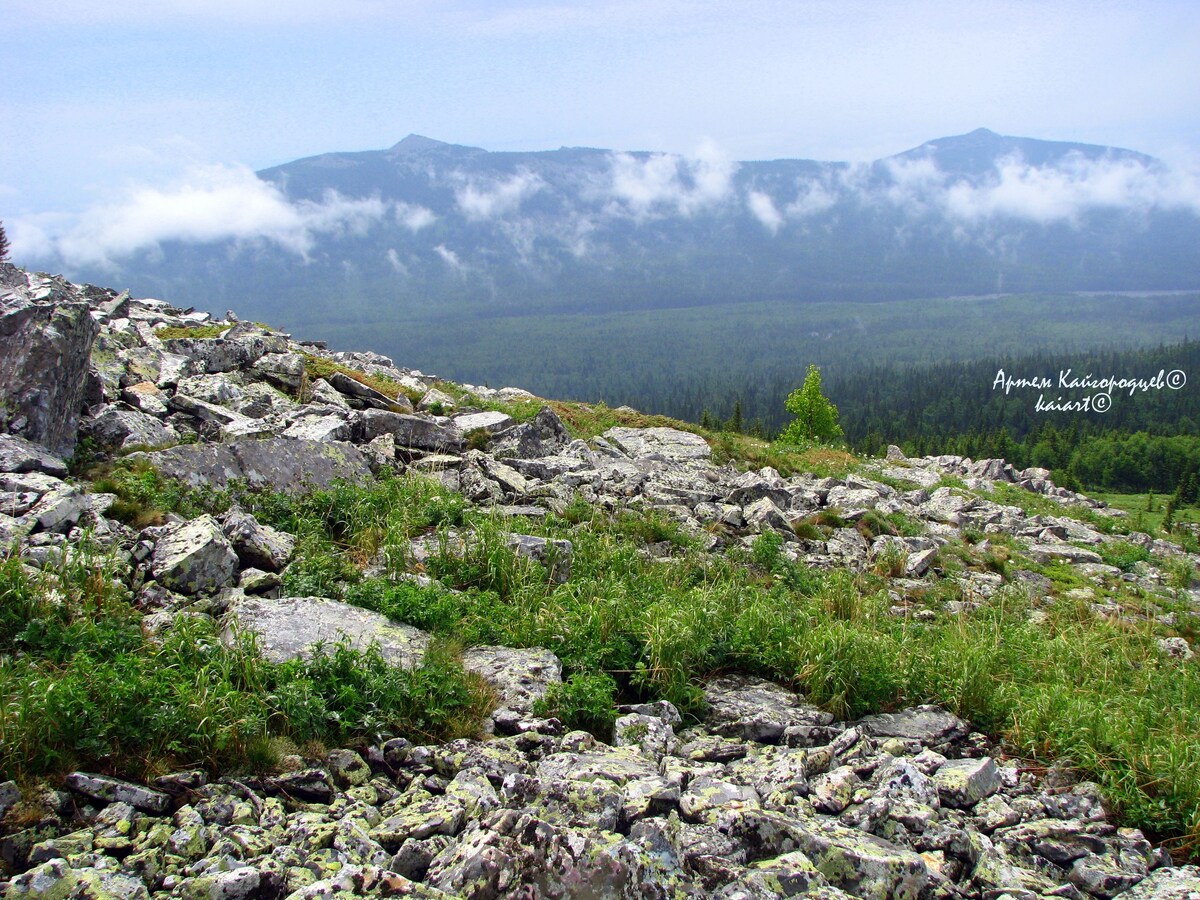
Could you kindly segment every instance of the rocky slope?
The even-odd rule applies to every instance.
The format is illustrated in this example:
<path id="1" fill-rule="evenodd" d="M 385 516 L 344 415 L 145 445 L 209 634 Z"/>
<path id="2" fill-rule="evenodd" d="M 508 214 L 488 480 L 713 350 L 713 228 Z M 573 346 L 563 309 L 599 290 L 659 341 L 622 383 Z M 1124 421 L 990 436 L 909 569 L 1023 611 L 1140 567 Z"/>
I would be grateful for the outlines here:
<path id="1" fill-rule="evenodd" d="M 967 722 L 932 706 L 840 722 L 783 686 L 737 674 L 711 677 L 703 688 L 706 716 L 689 724 L 666 700 L 623 707 L 612 735 L 569 731 L 535 705 L 562 676 L 558 658 L 546 649 L 472 647 L 462 662 L 490 682 L 499 702 L 477 739 L 420 747 L 400 738 L 315 759 L 292 756 L 270 777 L 178 771 L 143 786 L 79 771 L 42 796 L 39 821 L 6 819 L 0 886 L 5 897 L 724 897 L 1200 897 L 1200 873 L 1109 818 L 1096 785 L 1021 766 Z M 295 556 L 295 538 L 238 509 L 134 530 L 109 514 L 115 498 L 69 476 L 65 455 L 126 453 L 196 487 L 247 484 L 293 493 L 390 470 L 426 473 L 477 505 L 502 509 L 506 522 L 535 521 L 582 501 L 601 510 L 649 508 L 669 517 L 713 555 L 776 535 L 781 554 L 816 567 L 885 573 L 895 616 L 932 617 L 929 585 L 953 577 L 960 608 L 983 603 L 1007 582 L 1045 598 L 1049 580 L 1034 572 L 942 571 L 938 552 L 964 535 L 1021 541 L 1030 559 L 1069 563 L 1087 585 L 1076 599 L 1118 619 L 1170 622 L 1179 594 L 1166 585 L 1172 564 L 1200 564 L 1174 544 L 1135 533 L 1120 537 L 1148 558 L 1125 570 L 1105 563 L 1107 509 L 1053 485 L 1044 470 L 1016 471 L 1001 460 L 906 459 L 897 450 L 845 477 L 790 476 L 715 464 L 705 438 L 677 428 L 613 427 L 587 441 L 575 437 L 553 409 L 520 390 L 446 385 L 371 353 L 335 353 L 270 329 L 1 266 L 0 294 L 0 542 L 33 570 L 70 555 L 86 533 L 125 559 L 150 633 L 182 615 L 212 618 L 227 635 L 254 631 L 264 657 L 281 661 L 313 653 L 312 644 L 342 635 L 362 647 L 375 642 L 392 665 L 416 667 L 430 646 L 428 633 L 329 597 L 283 595 L 281 577 Z M 571 583 L 573 544 L 510 530 L 510 551 L 539 561 L 553 582 Z M 889 515 L 911 524 L 907 534 L 874 534 L 858 525 Z M 1107 585 L 1135 585 L 1139 607 L 1114 606 Z M 11 812 L 22 793 L 12 782 L 0 787 L 0 811 Z M 1191 657 L 1186 639 L 1163 638 L 1162 654 Z M 431 548 L 417 540 L 409 555 L 417 564 Z M 673 548 L 651 544 L 646 553 L 669 555 Z"/>

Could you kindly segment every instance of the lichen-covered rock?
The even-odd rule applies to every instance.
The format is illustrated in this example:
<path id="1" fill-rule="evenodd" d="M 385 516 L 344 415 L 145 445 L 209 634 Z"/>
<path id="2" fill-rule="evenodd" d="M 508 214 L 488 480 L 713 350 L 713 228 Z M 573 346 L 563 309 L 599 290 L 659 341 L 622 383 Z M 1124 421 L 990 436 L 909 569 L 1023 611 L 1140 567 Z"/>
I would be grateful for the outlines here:
<path id="1" fill-rule="evenodd" d="M 46 447 L 20 436 L 0 433 L 0 472 L 11 473 L 41 473 L 57 477 L 65 477 L 68 473 L 68 468 L 65 462 Z"/>
<path id="2" fill-rule="evenodd" d="M 557 656 L 550 651 L 542 649 L 517 649 L 493 646 L 472 648 L 463 653 L 463 668 L 480 676 L 497 692 L 499 703 L 492 716 L 496 723 L 531 719 L 535 702 L 545 697 L 551 685 L 561 683 L 561 664 Z"/>
<path id="3" fill-rule="evenodd" d="M 68 788 L 84 796 L 107 803 L 127 803 L 136 808 L 153 814 L 162 815 L 170 806 L 170 797 L 166 794 L 135 784 L 107 776 L 78 772 L 66 776 L 65 783 Z"/>
<path id="4" fill-rule="evenodd" d="M 453 426 L 443 426 L 426 417 L 372 410 L 367 410 L 360 416 L 356 440 L 366 442 L 384 433 L 393 434 L 397 447 L 409 448 L 440 453 L 461 453 L 465 447 L 465 440 L 461 430 Z"/>
<path id="5" fill-rule="evenodd" d="M 242 566 L 255 567 L 266 571 L 279 572 L 290 562 L 295 546 L 295 538 L 291 535 L 259 523 L 254 516 L 235 507 L 222 515 L 222 529 L 229 540 Z"/>
<path id="6" fill-rule="evenodd" d="M 371 468 L 365 456 L 354 446 L 346 443 L 324 442 L 288 437 L 276 437 L 259 440 L 239 440 L 227 443 L 186 445 L 134 456 L 146 459 L 163 474 L 197 488 L 206 486 L 225 488 L 235 481 L 245 482 L 252 489 L 268 488 L 288 493 L 329 487 L 335 480 L 362 481 L 371 476 Z"/>
<path id="7" fill-rule="evenodd" d="M 88 422 L 87 432 L 100 447 L 107 449 L 123 449 L 131 447 L 156 448 L 176 443 L 179 439 L 178 433 L 154 416 L 123 405 L 111 404 Z"/>
<path id="8" fill-rule="evenodd" d="M 933 777 L 942 804 L 959 808 L 969 808 L 995 793 L 1001 785 L 1000 773 L 991 757 L 948 761 L 938 768 Z"/>
<path id="9" fill-rule="evenodd" d="M 705 687 L 705 698 L 709 706 L 708 725 L 717 734 L 764 743 L 775 743 L 780 741 L 786 729 L 792 726 L 827 725 L 832 721 L 832 716 L 804 702 L 795 694 L 776 684 L 759 679 L 734 675 L 710 680 Z"/>
<path id="10" fill-rule="evenodd" d="M 0 384 L 0 431 L 14 433 L 49 448 L 56 454 L 69 456 L 74 449 L 79 419 L 79 409 L 84 390 L 91 350 L 99 331 L 99 324 L 92 318 L 88 302 L 78 289 L 61 278 L 29 275 L 7 264 L 0 263 Z"/>
<path id="11" fill-rule="evenodd" d="M 876 737 L 893 737 L 921 742 L 931 747 L 966 736 L 970 729 L 968 723 L 953 714 L 934 706 L 920 706 L 894 713 L 886 713 L 864 718 L 859 725 L 866 734 Z"/>
<path id="12" fill-rule="evenodd" d="M 151 559 L 150 570 L 153 577 L 168 588 L 186 594 L 211 594 L 232 583 L 238 564 L 237 555 L 216 520 L 211 515 L 204 515 L 196 519 L 170 528 L 159 537 Z"/>
<path id="13" fill-rule="evenodd" d="M 563 539 L 550 539 L 537 536 L 513 534 L 507 537 L 507 544 L 520 556 L 529 558 L 541 563 L 548 569 L 551 579 L 557 583 L 564 583 L 569 580 L 573 553 L 573 547 L 570 541 Z"/>
<path id="14" fill-rule="evenodd" d="M 814 822 L 797 831 L 800 848 L 813 862 L 820 873 L 834 885 L 858 897 L 874 900 L 916 900 L 929 880 L 929 871 L 923 858 L 914 852 L 860 831 L 832 822 Z"/>
<path id="15" fill-rule="evenodd" d="M 602 437 L 635 459 L 657 454 L 667 460 L 678 461 L 708 459 L 711 455 L 711 449 L 705 440 L 698 435 L 667 427 L 641 428 L 613 427 L 604 432 Z"/>
<path id="16" fill-rule="evenodd" d="M 222 637 L 229 643 L 242 631 L 255 633 L 258 648 L 265 658 L 277 662 L 310 657 L 317 643 L 328 648 L 344 639 L 357 649 L 364 650 L 373 643 L 377 643 L 381 653 L 388 662 L 406 668 L 418 667 L 423 661 L 430 635 L 409 626 L 394 623 L 386 617 L 345 603 L 318 597 L 283 598 L 275 600 L 256 597 L 245 597 L 234 603 L 228 611 Z"/>

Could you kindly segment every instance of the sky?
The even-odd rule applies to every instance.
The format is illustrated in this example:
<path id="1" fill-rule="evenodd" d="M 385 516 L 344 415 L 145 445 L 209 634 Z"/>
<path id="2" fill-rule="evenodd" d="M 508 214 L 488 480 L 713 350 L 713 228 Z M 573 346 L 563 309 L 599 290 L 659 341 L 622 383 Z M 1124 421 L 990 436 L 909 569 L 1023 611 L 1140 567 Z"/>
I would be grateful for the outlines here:
<path id="1" fill-rule="evenodd" d="M 0 71 L 0 212 L 18 256 L 28 236 L 74 227 L 86 210 L 115 209 L 131 197 L 157 191 L 168 197 L 206 172 L 243 173 L 326 151 L 382 149 L 412 133 L 493 150 L 536 150 L 572 145 L 688 154 L 714 147 L 727 159 L 807 158 L 860 161 L 891 155 L 935 138 L 984 127 L 1006 134 L 1134 148 L 1194 168 L 1200 153 L 1200 3 L 1195 0 L 901 2 L 897 0 L 598 0 L 574 3 L 526 0 L 197 0 L 7 0 L 2 24 L 4 59 Z"/>

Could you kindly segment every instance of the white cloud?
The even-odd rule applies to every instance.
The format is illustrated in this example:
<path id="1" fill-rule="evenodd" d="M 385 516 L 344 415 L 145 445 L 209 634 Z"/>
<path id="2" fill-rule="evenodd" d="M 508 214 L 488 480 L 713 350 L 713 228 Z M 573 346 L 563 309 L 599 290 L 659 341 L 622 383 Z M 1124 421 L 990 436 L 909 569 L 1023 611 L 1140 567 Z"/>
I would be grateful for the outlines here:
<path id="1" fill-rule="evenodd" d="M 711 142 L 705 142 L 691 158 L 670 154 L 653 154 L 643 158 L 627 153 L 614 153 L 611 158 L 611 194 L 621 208 L 637 217 L 644 217 L 654 213 L 676 213 L 687 216 L 725 201 L 732 194 L 732 179 L 738 165 L 731 161 Z"/>
<path id="2" fill-rule="evenodd" d="M 456 252 L 450 249 L 443 244 L 440 244 L 434 247 L 434 252 L 452 269 L 460 274 L 465 273 L 466 267 Z"/>
<path id="3" fill-rule="evenodd" d="M 485 221 L 501 217 L 517 210 L 523 201 L 544 187 L 540 177 L 526 171 L 521 171 L 504 180 L 484 186 L 471 182 L 456 192 L 456 201 L 460 210 L 469 221 Z"/>
<path id="4" fill-rule="evenodd" d="M 769 195 L 756 191 L 751 191 L 748 196 L 747 203 L 751 212 L 768 231 L 775 235 L 784 223 L 784 218 L 777 208 Z"/>
<path id="5" fill-rule="evenodd" d="M 115 259 L 155 247 L 164 242 L 267 241 L 305 258 L 317 243 L 318 235 L 344 233 L 360 235 L 387 214 L 388 204 L 377 198 L 353 199 L 331 192 L 321 201 L 289 201 L 277 187 L 261 180 L 247 167 L 214 165 L 192 169 L 180 183 L 168 188 L 140 187 L 132 189 L 122 200 L 88 209 L 72 220 L 20 223 L 17 231 L 23 253 L 39 258 L 57 258 L 74 265 L 109 264 Z"/>
<path id="6" fill-rule="evenodd" d="M 995 217 L 1015 217 L 1042 223 L 1061 221 L 1075 222 L 1086 210 L 1105 208 L 1144 212 L 1154 209 L 1190 209 L 1200 212 L 1200 180 L 1195 173 L 1144 164 L 1136 160 L 1106 158 L 1092 160 L 1074 154 L 1055 167 L 1033 167 L 1018 158 L 1009 158 L 999 163 L 991 177 L 979 186 L 958 182 L 948 185 L 941 198 L 946 214 L 968 223 Z"/>
<path id="7" fill-rule="evenodd" d="M 395 248 L 389 248 L 385 256 L 392 269 L 398 274 L 406 276 L 410 274 L 407 265 L 401 259 L 398 252 Z"/>
<path id="8" fill-rule="evenodd" d="M 415 233 L 435 222 L 437 217 L 432 211 L 422 206 L 409 204 L 401 202 L 396 202 L 394 208 L 394 215 L 397 222 Z"/>
<path id="9" fill-rule="evenodd" d="M 786 208 L 786 215 L 790 218 L 802 218 L 819 214 L 833 207 L 838 200 L 838 196 L 834 189 L 822 182 L 814 180 L 802 183 L 799 188 L 797 196 Z"/>

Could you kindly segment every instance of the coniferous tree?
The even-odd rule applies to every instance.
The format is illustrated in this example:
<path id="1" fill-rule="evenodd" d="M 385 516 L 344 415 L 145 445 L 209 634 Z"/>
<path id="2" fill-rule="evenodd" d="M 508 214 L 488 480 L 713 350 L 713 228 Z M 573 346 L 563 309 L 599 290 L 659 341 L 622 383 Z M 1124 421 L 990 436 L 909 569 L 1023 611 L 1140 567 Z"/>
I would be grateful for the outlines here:
<path id="1" fill-rule="evenodd" d="M 9 255 L 10 245 L 5 232 L 2 221 L 0 224 L 0 262 L 7 262 Z"/>

